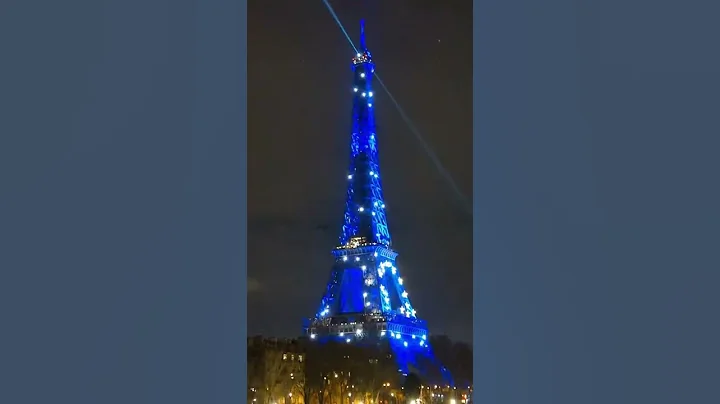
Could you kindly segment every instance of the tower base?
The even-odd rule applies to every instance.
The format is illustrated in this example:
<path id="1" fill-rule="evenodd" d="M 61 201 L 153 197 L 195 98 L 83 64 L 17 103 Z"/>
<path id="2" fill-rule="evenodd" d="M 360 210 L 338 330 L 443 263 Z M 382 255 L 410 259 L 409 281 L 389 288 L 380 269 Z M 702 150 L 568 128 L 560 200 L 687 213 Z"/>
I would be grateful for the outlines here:
<path id="1" fill-rule="evenodd" d="M 449 372 L 435 357 L 427 340 L 428 334 L 426 323 L 422 320 L 409 319 L 403 316 L 390 316 L 359 313 L 355 314 L 346 314 L 319 319 L 315 318 L 307 319 L 304 325 L 304 336 L 313 342 L 320 344 L 329 342 L 344 343 L 369 347 L 376 346 L 380 349 L 390 350 L 398 367 L 398 371 L 404 375 L 414 373 L 429 383 L 446 384 L 453 385 L 453 380 Z"/>

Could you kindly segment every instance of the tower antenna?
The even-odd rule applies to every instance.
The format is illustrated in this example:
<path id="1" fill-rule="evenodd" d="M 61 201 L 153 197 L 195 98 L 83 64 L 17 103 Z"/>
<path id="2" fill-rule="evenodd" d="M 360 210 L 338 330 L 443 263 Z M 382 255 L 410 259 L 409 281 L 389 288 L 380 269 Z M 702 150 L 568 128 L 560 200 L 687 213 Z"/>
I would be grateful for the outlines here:
<path id="1" fill-rule="evenodd" d="M 365 23 L 364 19 L 361 19 L 360 22 L 360 44 L 359 42 L 360 47 L 359 51 L 367 51 L 367 49 L 365 37 Z"/>

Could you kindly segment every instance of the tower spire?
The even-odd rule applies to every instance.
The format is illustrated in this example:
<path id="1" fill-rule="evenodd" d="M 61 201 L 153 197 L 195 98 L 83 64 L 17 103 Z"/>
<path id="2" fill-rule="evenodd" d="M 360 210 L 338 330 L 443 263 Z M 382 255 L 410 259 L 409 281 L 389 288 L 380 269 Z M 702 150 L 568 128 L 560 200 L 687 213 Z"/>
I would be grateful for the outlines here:
<path id="1" fill-rule="evenodd" d="M 367 51 L 367 48 L 365 38 L 365 21 L 361 19 L 360 22 L 360 44 L 359 42 L 360 48 L 357 50 L 361 52 L 366 51 Z"/>
<path id="2" fill-rule="evenodd" d="M 364 21 L 361 20 L 360 48 L 352 61 L 353 79 L 352 91 L 353 103 L 350 165 L 347 173 L 348 182 L 345 217 L 340 240 L 340 246 L 372 244 L 390 246 L 391 240 L 386 218 L 380 174 L 374 110 L 373 111 L 374 97 L 372 82 L 375 70 L 370 52 L 365 47 Z"/>

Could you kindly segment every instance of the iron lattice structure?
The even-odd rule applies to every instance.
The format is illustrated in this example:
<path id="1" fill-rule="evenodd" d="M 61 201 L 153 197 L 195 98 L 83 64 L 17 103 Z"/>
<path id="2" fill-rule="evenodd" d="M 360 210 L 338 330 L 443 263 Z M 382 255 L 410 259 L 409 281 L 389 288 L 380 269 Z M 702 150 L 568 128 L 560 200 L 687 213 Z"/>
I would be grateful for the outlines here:
<path id="1" fill-rule="evenodd" d="M 434 358 L 428 342 L 428 329 L 425 321 L 419 319 L 411 303 L 396 264 L 397 253 L 391 248 L 391 237 L 388 227 L 380 173 L 376 129 L 373 108 L 374 94 L 372 84 L 375 67 L 371 54 L 366 48 L 364 28 L 361 22 L 361 37 L 359 51 L 352 60 L 353 82 L 353 120 L 345 213 L 339 245 L 332 251 L 335 261 L 327 287 L 316 315 L 304 323 L 304 333 L 312 340 L 321 341 L 334 340 L 358 344 L 387 344 L 392 349 L 401 372 L 415 371 L 427 376 L 431 373 L 442 376 L 445 381 L 451 381 L 446 371 Z"/>

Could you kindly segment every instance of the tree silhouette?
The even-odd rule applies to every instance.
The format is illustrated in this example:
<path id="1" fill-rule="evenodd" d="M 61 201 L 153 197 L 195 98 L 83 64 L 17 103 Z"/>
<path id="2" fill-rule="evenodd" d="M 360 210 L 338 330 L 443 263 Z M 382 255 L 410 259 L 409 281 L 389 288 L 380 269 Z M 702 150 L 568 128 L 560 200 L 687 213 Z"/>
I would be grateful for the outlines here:
<path id="1" fill-rule="evenodd" d="M 348 393 L 364 395 L 362 402 L 377 402 L 383 389 L 390 391 L 386 384 L 398 385 L 398 376 L 397 367 L 389 349 L 383 346 L 328 342 L 324 344 L 308 343 L 305 348 L 307 355 L 305 366 L 305 396 L 307 401 L 315 397 L 319 404 L 323 404 L 327 400 L 338 404 L 349 401 Z"/>
<path id="2" fill-rule="evenodd" d="M 302 363 L 299 359 L 300 353 L 292 352 L 298 348 L 284 341 L 256 339 L 253 344 L 248 346 L 248 383 L 250 390 L 247 395 L 249 399 L 254 395 L 263 403 L 267 404 L 275 402 L 291 393 L 302 391 L 303 380 Z"/>
<path id="3" fill-rule="evenodd" d="M 411 368 L 410 373 L 401 384 L 397 364 L 389 345 L 335 342 L 318 343 L 309 339 L 285 342 L 273 340 L 248 346 L 248 386 L 252 388 L 248 393 L 248 402 L 257 397 L 259 404 L 281 403 L 291 392 L 293 399 L 302 397 L 304 403 L 333 404 L 347 404 L 351 402 L 348 393 L 364 403 L 386 401 L 395 402 L 402 395 L 406 399 L 419 399 L 424 384 L 417 371 Z M 430 340 L 435 358 L 450 370 L 459 389 L 471 384 L 472 376 L 472 348 L 467 344 L 452 341 L 446 336 L 432 336 Z M 418 368 L 431 369 L 436 362 L 428 357 L 428 364 L 418 363 Z M 433 383 L 439 375 L 422 373 Z M 303 361 L 298 359 L 302 353 Z M 404 390 L 399 390 L 402 383 Z"/>
<path id="4" fill-rule="evenodd" d="M 398 385 L 399 379 L 399 375 L 396 364 L 389 349 L 383 346 L 364 347 L 356 353 L 357 357 L 357 364 L 354 381 L 366 395 L 364 402 L 378 402 L 380 396 L 383 391 L 389 392 L 389 387 Z"/>
<path id="5" fill-rule="evenodd" d="M 451 373 L 457 386 L 465 387 L 472 384 L 473 374 L 473 354 L 472 347 L 463 342 L 453 341 L 447 336 L 443 335 L 433 335 L 430 339 L 430 343 L 435 356 Z"/>
<path id="6" fill-rule="evenodd" d="M 273 350 L 265 353 L 264 361 L 265 365 L 264 374 L 264 385 L 269 402 L 274 402 L 283 397 L 291 390 L 292 386 L 290 376 L 291 370 L 290 361 L 283 360 L 283 352 Z"/>
<path id="7" fill-rule="evenodd" d="M 420 378 L 414 373 L 409 373 L 405 380 L 404 385 L 405 394 L 409 399 L 414 399 L 420 396 L 422 383 Z"/>

